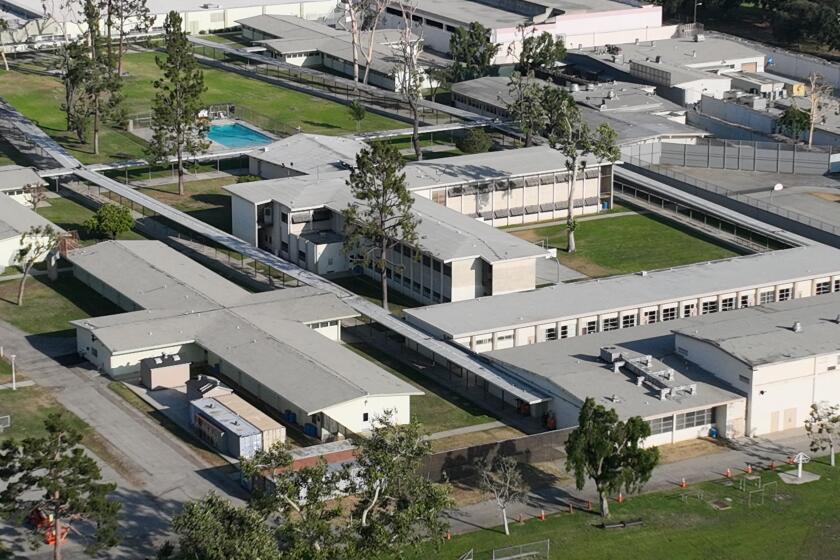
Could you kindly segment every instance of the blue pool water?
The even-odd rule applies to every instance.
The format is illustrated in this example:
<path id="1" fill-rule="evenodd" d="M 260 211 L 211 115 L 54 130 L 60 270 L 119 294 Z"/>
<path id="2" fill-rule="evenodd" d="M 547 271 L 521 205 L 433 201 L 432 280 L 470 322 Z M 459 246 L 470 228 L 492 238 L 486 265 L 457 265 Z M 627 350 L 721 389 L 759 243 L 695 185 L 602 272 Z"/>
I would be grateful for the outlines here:
<path id="1" fill-rule="evenodd" d="M 271 138 L 253 129 L 238 123 L 226 124 L 210 125 L 207 138 L 227 148 L 241 148 L 266 144 L 272 142 Z"/>

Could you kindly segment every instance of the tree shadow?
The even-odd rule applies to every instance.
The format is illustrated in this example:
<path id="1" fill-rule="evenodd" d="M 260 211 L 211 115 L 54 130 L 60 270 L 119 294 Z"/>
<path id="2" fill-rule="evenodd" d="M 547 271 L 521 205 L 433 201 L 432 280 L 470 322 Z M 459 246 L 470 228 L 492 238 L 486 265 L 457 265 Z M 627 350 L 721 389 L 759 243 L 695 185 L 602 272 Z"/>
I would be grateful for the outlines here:
<path id="1" fill-rule="evenodd" d="M 341 129 L 343 127 L 329 123 L 315 121 L 307 120 L 303 120 L 302 123 L 315 127 L 326 129 Z"/>

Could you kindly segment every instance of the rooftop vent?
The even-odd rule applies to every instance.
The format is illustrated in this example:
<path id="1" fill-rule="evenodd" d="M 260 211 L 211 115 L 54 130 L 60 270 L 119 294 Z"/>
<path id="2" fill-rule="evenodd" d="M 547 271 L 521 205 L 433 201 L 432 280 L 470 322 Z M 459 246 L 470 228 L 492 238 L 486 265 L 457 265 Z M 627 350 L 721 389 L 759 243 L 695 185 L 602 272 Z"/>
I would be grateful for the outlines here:
<path id="1" fill-rule="evenodd" d="M 217 9 L 221 8 L 220 4 L 214 3 L 206 3 L 201 5 L 201 8 L 206 9 Z"/>

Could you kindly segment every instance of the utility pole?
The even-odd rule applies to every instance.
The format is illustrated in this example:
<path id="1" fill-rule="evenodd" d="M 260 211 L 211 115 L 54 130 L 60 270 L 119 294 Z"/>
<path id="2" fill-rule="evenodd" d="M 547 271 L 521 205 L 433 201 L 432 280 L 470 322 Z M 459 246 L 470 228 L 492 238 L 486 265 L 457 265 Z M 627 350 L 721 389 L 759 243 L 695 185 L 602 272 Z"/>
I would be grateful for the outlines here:
<path id="1" fill-rule="evenodd" d="M 16 392 L 16 375 L 15 360 L 16 356 L 17 355 L 14 354 L 10 355 L 11 365 L 12 386 L 12 390 Z"/>
<path id="2" fill-rule="evenodd" d="M 695 28 L 695 32 L 696 31 L 697 19 L 697 9 L 698 5 L 702 5 L 702 3 L 697 0 L 695 0 L 694 3 L 693 24 Z"/>

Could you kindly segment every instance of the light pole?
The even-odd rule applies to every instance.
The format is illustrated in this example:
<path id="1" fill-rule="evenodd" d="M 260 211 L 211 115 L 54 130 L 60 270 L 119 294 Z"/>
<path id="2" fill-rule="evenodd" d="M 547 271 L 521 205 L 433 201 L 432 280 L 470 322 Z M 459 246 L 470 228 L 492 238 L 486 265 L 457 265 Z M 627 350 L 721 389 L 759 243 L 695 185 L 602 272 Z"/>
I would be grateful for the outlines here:
<path id="1" fill-rule="evenodd" d="M 11 356 L 10 354 L 11 366 L 12 386 L 12 390 L 15 391 L 16 389 L 16 376 L 15 361 L 16 355 L 12 354 Z"/>
<path id="2" fill-rule="evenodd" d="M 698 5 L 703 5 L 703 3 L 696 0 L 694 2 L 694 8 L 693 23 L 696 29 L 697 19 L 697 9 Z"/>

